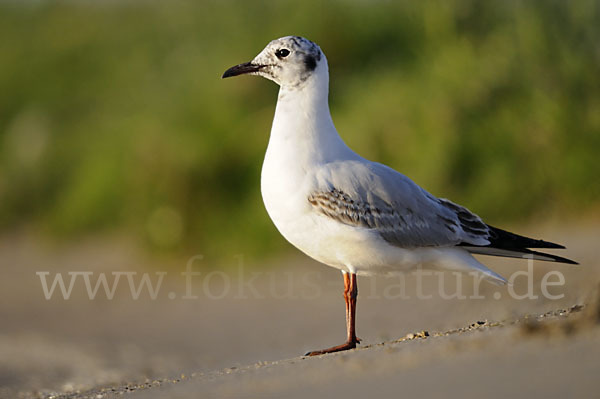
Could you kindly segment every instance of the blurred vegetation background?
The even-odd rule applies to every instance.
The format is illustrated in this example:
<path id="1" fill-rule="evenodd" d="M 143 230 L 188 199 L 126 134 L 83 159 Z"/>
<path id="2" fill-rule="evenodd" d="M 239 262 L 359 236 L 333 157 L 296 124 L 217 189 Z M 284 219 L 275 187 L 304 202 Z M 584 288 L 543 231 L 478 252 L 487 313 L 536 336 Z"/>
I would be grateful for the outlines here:
<path id="1" fill-rule="evenodd" d="M 363 156 L 389 165 L 409 176 L 432 193 L 462 203 L 496 226 L 583 214 L 598 208 L 600 185 L 600 2 L 593 0 L 565 1 L 290 1 L 242 1 L 10 1 L 0 3 L 0 230 L 7 234 L 23 228 L 65 242 L 91 234 L 127 233 L 149 249 L 169 253 L 202 253 L 213 259 L 243 253 L 256 258 L 290 249 L 272 225 L 262 205 L 259 188 L 260 169 L 276 101 L 277 86 L 256 76 L 223 81 L 219 78 L 227 67 L 252 59 L 271 39 L 292 34 L 305 36 L 319 44 L 328 57 L 332 77 L 330 96 L 333 118 L 342 137 Z"/>

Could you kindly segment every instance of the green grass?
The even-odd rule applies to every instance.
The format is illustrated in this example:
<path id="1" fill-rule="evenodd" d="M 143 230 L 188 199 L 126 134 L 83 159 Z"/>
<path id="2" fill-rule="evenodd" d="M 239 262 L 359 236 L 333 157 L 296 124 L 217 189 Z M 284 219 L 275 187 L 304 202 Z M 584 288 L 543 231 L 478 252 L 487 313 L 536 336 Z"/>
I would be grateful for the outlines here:
<path id="1" fill-rule="evenodd" d="M 596 1 L 472 1 L 345 1 L 199 2 L 62 2 L 0 3 L 0 228 L 6 232 L 25 225 L 65 241 L 88 233 L 122 231 L 138 237 L 151 248 L 184 253 L 191 252 L 226 258 L 238 253 L 260 256 L 287 248 L 264 212 L 259 191 L 260 170 L 278 90 L 271 82 L 247 77 L 222 82 L 220 75 L 229 66 L 252 59 L 270 39 L 294 33 L 316 41 L 326 53 L 332 74 L 330 95 L 333 117 L 343 138 L 361 154 L 402 171 L 436 195 L 463 203 L 492 223 L 500 225 L 533 217 L 551 217 L 561 212 L 576 214 L 597 206 L 600 189 L 600 4 Z"/>

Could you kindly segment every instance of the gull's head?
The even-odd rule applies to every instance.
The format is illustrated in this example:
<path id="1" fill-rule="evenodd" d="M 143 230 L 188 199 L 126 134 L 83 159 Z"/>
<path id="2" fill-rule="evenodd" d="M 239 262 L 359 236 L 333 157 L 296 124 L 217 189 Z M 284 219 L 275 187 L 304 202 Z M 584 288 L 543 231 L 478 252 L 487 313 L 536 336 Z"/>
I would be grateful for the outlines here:
<path id="1" fill-rule="evenodd" d="M 251 61 L 231 67 L 221 76 L 224 78 L 246 74 L 258 75 L 271 80 L 283 87 L 289 89 L 301 88 L 312 77 L 321 74 L 327 75 L 327 64 L 326 59 L 319 46 L 307 39 L 297 36 L 287 36 L 272 41 Z"/>

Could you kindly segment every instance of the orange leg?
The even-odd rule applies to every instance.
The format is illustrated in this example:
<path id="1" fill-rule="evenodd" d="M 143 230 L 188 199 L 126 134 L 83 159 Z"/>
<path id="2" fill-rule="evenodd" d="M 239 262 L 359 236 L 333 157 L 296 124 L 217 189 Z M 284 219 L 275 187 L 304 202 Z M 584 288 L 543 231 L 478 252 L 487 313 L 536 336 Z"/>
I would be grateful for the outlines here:
<path id="1" fill-rule="evenodd" d="M 356 344 L 360 342 L 360 339 L 356 337 L 355 328 L 355 321 L 356 307 L 358 292 L 356 274 L 352 273 L 343 273 L 344 281 L 344 296 L 346 307 L 347 341 L 343 344 L 322 350 L 314 351 L 307 353 L 306 356 L 312 356 L 352 349 L 356 348 Z"/>

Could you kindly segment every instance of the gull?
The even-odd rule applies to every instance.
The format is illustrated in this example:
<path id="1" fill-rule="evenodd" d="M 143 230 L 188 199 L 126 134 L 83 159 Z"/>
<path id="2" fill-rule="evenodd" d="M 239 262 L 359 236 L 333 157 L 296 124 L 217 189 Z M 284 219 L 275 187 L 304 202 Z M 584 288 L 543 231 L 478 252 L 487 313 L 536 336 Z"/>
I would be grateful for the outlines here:
<path id="1" fill-rule="evenodd" d="M 355 333 L 355 317 L 358 292 L 356 276 L 399 273 L 421 267 L 473 273 L 496 284 L 505 284 L 506 280 L 474 258 L 472 254 L 531 259 L 576 264 L 573 260 L 535 251 L 530 248 L 566 248 L 561 245 L 515 234 L 488 225 L 476 214 L 449 200 L 435 197 L 404 175 L 385 165 L 365 159 L 349 148 L 339 135 L 333 123 L 328 104 L 329 76 L 327 59 L 319 46 L 307 39 L 297 36 L 287 36 L 272 41 L 251 61 L 231 67 L 223 74 L 223 78 L 246 74 L 257 75 L 273 81 L 280 86 L 276 108 L 261 174 L 261 193 L 266 210 L 278 230 L 290 243 L 309 256 L 326 265 L 339 269 L 343 273 L 346 314 L 347 339 L 342 345 L 306 353 L 310 356 L 352 349 L 360 342 Z"/>

